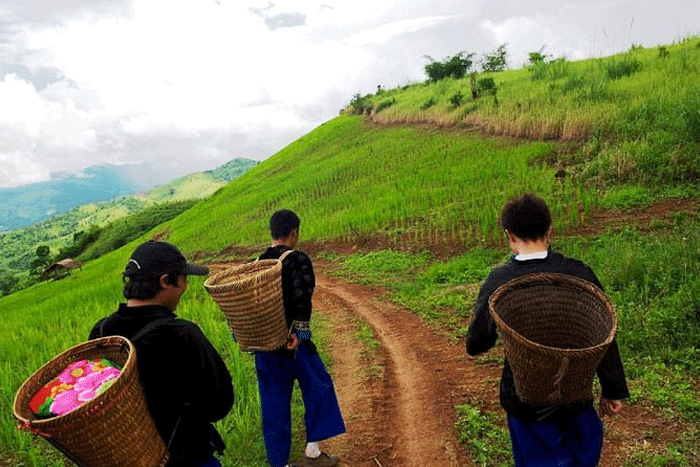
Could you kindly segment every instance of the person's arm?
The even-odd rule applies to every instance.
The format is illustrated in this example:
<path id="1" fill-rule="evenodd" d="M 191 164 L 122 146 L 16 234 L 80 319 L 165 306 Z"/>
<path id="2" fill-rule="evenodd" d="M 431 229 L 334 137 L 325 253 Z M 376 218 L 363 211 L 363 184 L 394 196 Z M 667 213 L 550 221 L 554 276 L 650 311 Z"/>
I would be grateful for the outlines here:
<path id="1" fill-rule="evenodd" d="M 622 405 L 620 401 L 630 397 L 623 366 L 621 360 L 618 347 L 616 340 L 613 341 L 603 357 L 596 370 L 597 375 L 601 386 L 601 401 L 600 399 L 601 412 L 607 415 L 611 415 L 618 412 Z"/>
<path id="2" fill-rule="evenodd" d="M 187 354 L 182 355 L 183 361 L 190 365 L 189 373 L 182 373 L 191 375 L 190 380 L 184 382 L 190 394 L 188 398 L 196 409 L 211 422 L 224 418 L 232 408 L 234 401 L 234 390 L 231 376 L 223 360 L 218 352 L 200 330 L 198 326 L 193 324 L 181 349 Z"/>
<path id="3" fill-rule="evenodd" d="M 295 252 L 288 257 L 291 274 L 291 283 L 285 299 L 285 309 L 292 319 L 290 334 L 293 340 L 297 340 L 302 341 L 311 339 L 310 320 L 312 309 L 312 297 L 315 286 L 315 277 L 312 264 L 310 259 L 304 252 Z"/>
<path id="4" fill-rule="evenodd" d="M 466 350 L 469 355 L 475 356 L 491 349 L 495 344 L 498 336 L 496 325 L 490 315 L 488 301 L 494 290 L 493 283 L 493 271 L 482 285 L 474 307 L 474 317 L 469 326 L 466 338 Z"/>
<path id="5" fill-rule="evenodd" d="M 619 348 L 615 339 L 614 339 L 604 355 L 596 370 L 597 375 L 601 386 L 601 395 L 599 403 L 600 412 L 602 415 L 611 416 L 618 413 L 623 408 L 622 400 L 630 397 L 623 366 L 619 352 Z M 591 277 L 586 279 L 590 281 L 598 287 L 604 292 L 603 286 L 591 268 L 586 266 L 587 272 Z"/>

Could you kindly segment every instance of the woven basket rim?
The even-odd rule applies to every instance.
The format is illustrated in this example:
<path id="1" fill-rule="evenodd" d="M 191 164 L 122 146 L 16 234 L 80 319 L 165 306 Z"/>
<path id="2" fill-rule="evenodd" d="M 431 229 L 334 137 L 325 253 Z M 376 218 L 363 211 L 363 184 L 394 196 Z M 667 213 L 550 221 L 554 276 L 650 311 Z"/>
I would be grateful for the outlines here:
<path id="1" fill-rule="evenodd" d="M 127 378 L 131 377 L 135 367 L 136 357 L 135 348 L 130 340 L 122 336 L 114 335 L 87 341 L 68 348 L 54 357 L 30 375 L 19 388 L 15 396 L 13 404 L 13 412 L 17 420 L 34 428 L 40 428 L 45 431 L 54 431 L 61 428 L 52 428 L 61 419 L 75 418 L 110 397 L 113 388 L 118 388 Z M 59 368 L 55 366 L 69 355 L 77 352 L 109 346 L 116 347 L 125 347 L 129 350 L 127 359 L 122 367 L 120 375 L 115 379 L 113 384 L 107 390 L 75 409 L 63 415 L 47 418 L 39 418 L 32 414 L 29 419 L 21 414 L 21 404 L 27 404 L 34 394 L 28 394 L 30 384 L 36 378 L 43 375 L 41 382 L 42 386 L 58 376 L 65 367 Z"/>
<path id="2" fill-rule="evenodd" d="M 500 286 L 489 298 L 489 312 L 499 328 L 501 327 L 509 333 L 510 337 L 516 340 L 526 347 L 551 356 L 564 356 L 571 357 L 580 354 L 586 354 L 604 347 L 609 346 L 615 337 L 617 331 L 618 319 L 614 307 L 607 296 L 593 283 L 575 276 L 559 273 L 534 273 L 517 277 Z M 593 294 L 602 301 L 611 317 L 611 328 L 606 339 L 602 342 L 590 347 L 570 349 L 547 346 L 533 341 L 523 336 L 505 323 L 495 310 L 494 304 L 504 295 L 510 291 L 524 284 L 535 282 L 538 279 L 546 279 L 553 283 L 562 282 L 574 284 Z"/>
<path id="3" fill-rule="evenodd" d="M 209 277 L 204 283 L 204 287 L 210 294 L 214 295 L 217 293 L 226 292 L 235 287 L 241 288 L 257 282 L 264 278 L 278 273 L 281 268 L 281 262 L 276 259 L 265 259 L 232 266 Z M 239 277 L 234 281 L 222 282 L 227 278 L 242 269 L 250 268 L 254 265 L 262 266 L 261 268 L 245 275 L 244 277 Z"/>

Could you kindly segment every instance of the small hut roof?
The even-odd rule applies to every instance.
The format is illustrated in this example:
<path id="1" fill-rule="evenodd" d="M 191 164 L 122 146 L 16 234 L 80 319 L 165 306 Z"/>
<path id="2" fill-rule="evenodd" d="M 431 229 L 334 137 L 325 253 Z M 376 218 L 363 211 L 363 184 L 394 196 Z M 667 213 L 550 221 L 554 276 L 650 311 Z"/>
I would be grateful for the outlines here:
<path id="1" fill-rule="evenodd" d="M 68 270 L 73 269 L 82 268 L 83 264 L 82 262 L 68 258 L 54 263 L 44 270 L 44 271 L 41 275 L 41 279 L 45 280 L 49 277 L 51 273 L 61 268 L 68 269 Z"/>

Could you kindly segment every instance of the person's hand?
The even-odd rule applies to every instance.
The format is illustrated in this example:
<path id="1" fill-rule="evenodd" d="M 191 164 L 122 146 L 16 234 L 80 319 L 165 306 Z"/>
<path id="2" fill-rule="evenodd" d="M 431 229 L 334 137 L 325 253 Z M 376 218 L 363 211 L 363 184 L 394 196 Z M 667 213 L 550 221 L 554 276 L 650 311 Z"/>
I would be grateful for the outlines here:
<path id="1" fill-rule="evenodd" d="M 619 413 L 623 406 L 622 401 L 618 400 L 610 400 L 605 398 L 601 396 L 600 399 L 599 406 L 601 415 L 606 416 L 611 416 Z"/>
<path id="2" fill-rule="evenodd" d="M 301 342 L 298 338 L 295 333 L 290 333 L 288 341 L 286 348 L 290 350 L 293 350 L 297 348 Z"/>

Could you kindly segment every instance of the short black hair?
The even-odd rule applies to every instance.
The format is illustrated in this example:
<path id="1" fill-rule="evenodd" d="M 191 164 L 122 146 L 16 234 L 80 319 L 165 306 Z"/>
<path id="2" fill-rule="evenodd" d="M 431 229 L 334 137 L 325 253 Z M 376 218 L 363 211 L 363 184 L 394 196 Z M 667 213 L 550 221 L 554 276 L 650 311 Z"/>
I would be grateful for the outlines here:
<path id="1" fill-rule="evenodd" d="M 525 240 L 539 240 L 545 238 L 551 226 L 551 214 L 547 205 L 543 199 L 532 194 L 526 194 L 508 202 L 501 211 L 500 218 L 500 224 L 502 228 L 507 230 L 519 238 Z"/>
<path id="2" fill-rule="evenodd" d="M 288 237 L 293 230 L 299 228 L 300 224 L 300 218 L 293 211 L 286 209 L 276 211 L 271 217 L 269 222 L 270 228 L 270 232 L 273 239 L 282 239 Z"/>
<path id="3" fill-rule="evenodd" d="M 126 281 L 123 290 L 123 294 L 126 299 L 148 300 L 154 298 L 163 287 L 160 284 L 160 277 L 164 274 L 159 274 L 157 275 L 149 275 L 141 277 L 137 280 L 128 277 L 124 274 L 123 279 Z M 167 284 L 177 285 L 178 276 L 182 275 L 176 271 L 171 271 L 166 273 L 168 277 L 166 279 Z"/>

